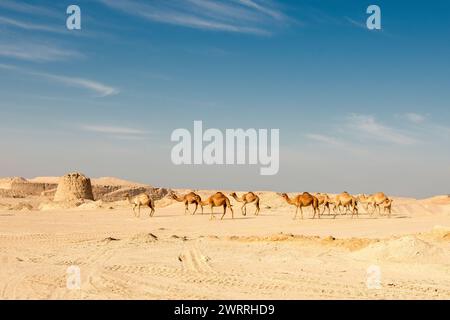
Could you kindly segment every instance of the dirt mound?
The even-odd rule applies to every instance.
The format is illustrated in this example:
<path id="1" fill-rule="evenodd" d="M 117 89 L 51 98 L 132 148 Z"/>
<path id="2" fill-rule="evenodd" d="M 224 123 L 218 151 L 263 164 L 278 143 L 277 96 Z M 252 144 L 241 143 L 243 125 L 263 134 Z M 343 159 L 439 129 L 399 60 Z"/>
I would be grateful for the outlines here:
<path id="1" fill-rule="evenodd" d="M 30 211 L 34 209 L 32 205 L 30 203 L 20 202 L 10 207 L 10 210 L 19 211 Z"/>
<path id="2" fill-rule="evenodd" d="M 158 237 L 155 235 L 151 233 L 139 233 L 130 238 L 129 242 L 132 243 L 140 244 L 151 243 L 158 241 Z"/>
<path id="3" fill-rule="evenodd" d="M 450 227 L 442 226 L 434 226 L 434 228 L 429 232 L 421 233 L 420 235 L 428 239 L 440 241 L 445 241 L 450 242 Z"/>
<path id="4" fill-rule="evenodd" d="M 110 208 L 110 206 L 105 206 L 102 200 L 97 201 L 82 199 L 76 199 L 78 200 L 62 201 L 57 202 L 51 201 L 45 201 L 40 203 L 37 209 L 43 211 L 60 210 L 74 209 L 81 210 L 95 210 L 99 209 Z"/>
<path id="5" fill-rule="evenodd" d="M 94 210 L 103 208 L 103 201 L 101 200 L 97 201 L 85 200 L 84 203 L 80 204 L 77 208 L 79 209 L 86 210 Z"/>
<path id="6" fill-rule="evenodd" d="M 243 242 L 278 242 L 291 241 L 300 242 L 305 245 L 321 245 L 328 246 L 341 247 L 353 251 L 366 247 L 371 244 L 380 241 L 377 239 L 355 238 L 343 239 L 338 239 L 332 236 L 323 237 L 315 236 L 296 235 L 292 234 L 278 233 L 280 234 L 276 234 L 264 236 L 229 236 L 224 239 Z"/>
<path id="7" fill-rule="evenodd" d="M 421 202 L 426 204 L 445 205 L 450 205 L 450 195 L 439 195 L 441 196 L 437 196 L 430 198 L 422 200 L 421 201 Z"/>
<path id="8" fill-rule="evenodd" d="M 422 240 L 415 236 L 405 236 L 400 238 L 384 240 L 377 243 L 372 244 L 360 250 L 353 253 L 354 257 L 359 259 L 368 260 L 403 262 L 407 261 L 412 262 L 435 263 L 439 263 L 446 260 L 448 264 L 450 262 L 449 255 L 445 253 L 442 249 L 428 242 Z"/>
<path id="9" fill-rule="evenodd" d="M 38 210 L 43 211 L 47 211 L 67 209 L 75 208 L 81 206 L 84 202 L 84 200 L 79 199 L 77 200 L 63 201 L 57 202 L 49 201 L 41 202 L 38 207 Z"/>
<path id="10" fill-rule="evenodd" d="M 11 206 L 8 204 L 0 203 L 0 210 L 9 210 Z"/>
<path id="11" fill-rule="evenodd" d="M 27 182 L 27 180 L 25 178 L 21 177 L 8 177 L 4 178 L 0 178 L 0 189 L 7 189 L 5 190 L 11 189 L 13 183 L 20 183 Z"/>
<path id="12" fill-rule="evenodd" d="M 53 201 L 60 202 L 79 200 L 94 200 L 91 183 L 90 179 L 80 173 L 70 173 L 60 178 L 56 193 Z"/>

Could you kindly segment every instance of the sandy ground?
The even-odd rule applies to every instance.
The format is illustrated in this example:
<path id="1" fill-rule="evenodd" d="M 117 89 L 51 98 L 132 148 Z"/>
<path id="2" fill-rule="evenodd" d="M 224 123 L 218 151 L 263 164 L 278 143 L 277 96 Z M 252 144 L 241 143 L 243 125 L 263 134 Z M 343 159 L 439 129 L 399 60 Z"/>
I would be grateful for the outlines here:
<path id="1" fill-rule="evenodd" d="M 348 216 L 339 216 L 335 219 L 329 216 L 313 220 L 308 210 L 304 220 L 292 220 L 293 208 L 287 205 L 274 193 L 262 194 L 262 209 L 259 217 L 253 215 L 253 207 L 249 205 L 249 214 L 244 217 L 235 203 L 235 220 L 227 214 L 224 220 L 209 220 L 209 209 L 205 209 L 205 214 L 184 215 L 184 204 L 162 200 L 153 219 L 143 213 L 139 219 L 133 216 L 130 208 L 122 204 L 112 209 L 103 208 L 63 209 L 50 211 L 0 210 L 0 299 L 9 299 L 269 299 L 450 299 L 450 202 L 444 197 L 420 201 L 412 199 L 396 199 L 392 218 L 362 213 L 359 218 L 352 219 Z M 79 266 L 81 274 L 81 289 L 67 289 L 67 268 L 72 265 Z M 371 266 L 380 269 L 380 289 L 368 289 L 367 282 L 372 277 L 368 272 Z"/>

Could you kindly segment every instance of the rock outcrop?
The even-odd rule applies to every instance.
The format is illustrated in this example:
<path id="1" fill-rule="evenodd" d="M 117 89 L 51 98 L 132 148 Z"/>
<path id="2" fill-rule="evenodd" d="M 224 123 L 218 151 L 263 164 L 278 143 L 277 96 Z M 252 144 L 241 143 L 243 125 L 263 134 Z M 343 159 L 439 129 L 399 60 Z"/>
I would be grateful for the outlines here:
<path id="1" fill-rule="evenodd" d="M 56 192 L 54 197 L 54 201 L 59 202 L 71 201 L 82 200 L 94 200 L 91 183 L 90 179 L 80 173 L 75 172 L 67 174 L 60 178 Z"/>

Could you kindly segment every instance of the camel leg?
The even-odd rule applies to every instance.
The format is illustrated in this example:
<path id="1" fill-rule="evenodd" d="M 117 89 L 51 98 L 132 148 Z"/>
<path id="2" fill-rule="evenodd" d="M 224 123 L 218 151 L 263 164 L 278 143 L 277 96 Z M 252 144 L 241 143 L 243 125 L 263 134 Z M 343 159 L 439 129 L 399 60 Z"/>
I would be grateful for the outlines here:
<path id="1" fill-rule="evenodd" d="M 196 215 L 195 214 L 198 208 L 198 203 L 195 203 L 195 208 L 192 214 L 192 215 Z"/>
<path id="2" fill-rule="evenodd" d="M 316 207 L 315 209 L 314 205 L 312 205 L 313 213 L 313 219 L 315 219 L 316 211 Z"/>
<path id="3" fill-rule="evenodd" d="M 301 206 L 300 205 L 301 218 L 303 221 L 303 211 Z"/>
<path id="4" fill-rule="evenodd" d="M 139 203 L 138 205 L 138 216 L 137 216 L 139 219 L 140 215 L 140 209 L 141 205 Z"/>
<path id="5" fill-rule="evenodd" d="M 370 214 L 369 211 L 369 206 L 367 202 L 365 205 L 363 203 L 363 208 L 365 208 L 366 212 Z"/>
<path id="6" fill-rule="evenodd" d="M 336 209 L 337 205 L 335 203 L 333 206 L 333 211 L 334 215 L 338 215 L 336 214 L 338 213 Z"/>
<path id="7" fill-rule="evenodd" d="M 296 209 L 295 214 L 293 218 L 293 220 L 295 220 L 298 212 L 298 208 L 300 207 L 296 206 Z"/>
<path id="8" fill-rule="evenodd" d="M 351 214 L 350 205 L 349 204 L 345 206 L 345 215 L 346 215 L 350 212 Z"/>
<path id="9" fill-rule="evenodd" d="M 223 206 L 224 210 L 222 217 L 221 215 L 221 219 L 222 221 L 226 213 L 226 210 L 227 206 L 225 205 Z"/>
<path id="10" fill-rule="evenodd" d="M 255 205 L 256 207 L 255 214 L 253 215 L 258 216 L 259 215 L 260 207 L 259 206 L 259 202 L 256 202 Z"/>
<path id="11" fill-rule="evenodd" d="M 371 216 L 377 213 L 376 212 L 377 207 L 375 203 L 373 203 L 372 206 Z"/>
<path id="12" fill-rule="evenodd" d="M 153 206 L 152 205 L 151 210 L 150 217 L 154 217 L 153 216 L 155 212 L 155 210 Z"/>
<path id="13" fill-rule="evenodd" d="M 216 217 L 214 215 L 213 212 L 213 206 L 211 206 L 211 213 L 210 220 L 211 220 Z"/>
<path id="14" fill-rule="evenodd" d="M 371 214 L 370 213 L 371 217 L 375 212 L 376 214 L 376 204 L 371 205 L 373 206 Z"/>
<path id="15" fill-rule="evenodd" d="M 136 205 L 134 204 L 133 203 L 133 208 L 132 206 L 134 216 L 136 217 L 136 211 L 135 208 L 136 210 Z"/>
<path id="16" fill-rule="evenodd" d="M 246 216 L 246 207 L 247 203 L 244 203 L 241 208 L 241 211 L 242 215 Z"/>

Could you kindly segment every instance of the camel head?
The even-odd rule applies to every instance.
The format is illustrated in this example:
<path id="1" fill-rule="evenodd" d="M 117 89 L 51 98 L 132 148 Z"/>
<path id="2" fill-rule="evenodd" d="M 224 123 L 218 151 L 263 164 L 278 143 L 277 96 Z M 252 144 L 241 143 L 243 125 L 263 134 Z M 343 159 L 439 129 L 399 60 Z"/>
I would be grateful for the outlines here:
<path id="1" fill-rule="evenodd" d="M 285 199 L 289 198 L 288 197 L 287 193 L 281 193 L 281 195 L 279 195 Z"/>
<path id="2" fill-rule="evenodd" d="M 233 192 L 229 194 L 231 197 L 237 197 L 237 194 L 234 192 Z"/>
<path id="3" fill-rule="evenodd" d="M 129 199 L 130 197 L 129 193 L 127 193 L 124 195 L 124 199 Z"/>

